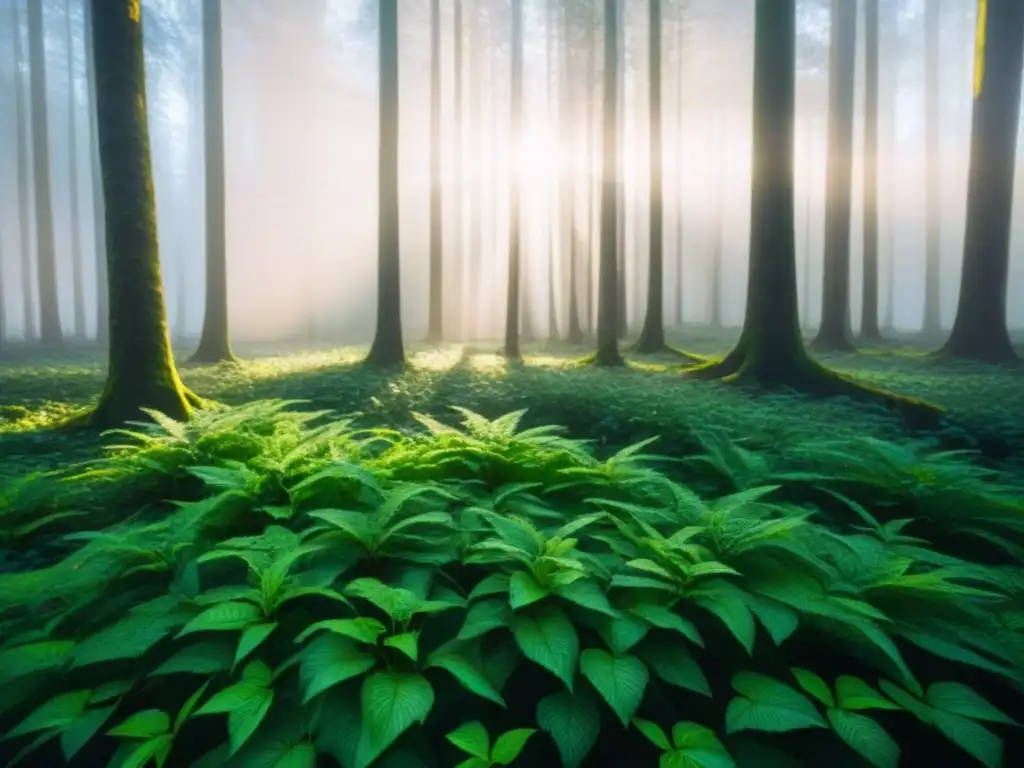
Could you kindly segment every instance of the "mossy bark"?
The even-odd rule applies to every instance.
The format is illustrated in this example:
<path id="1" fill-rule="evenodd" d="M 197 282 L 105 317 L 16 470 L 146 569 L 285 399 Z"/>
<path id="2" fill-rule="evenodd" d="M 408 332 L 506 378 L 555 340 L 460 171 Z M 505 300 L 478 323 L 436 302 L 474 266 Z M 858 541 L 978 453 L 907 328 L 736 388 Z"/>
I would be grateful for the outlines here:
<path id="1" fill-rule="evenodd" d="M 105 224 L 109 281 L 110 337 L 107 381 L 99 402 L 89 421 L 93 426 L 107 428 L 142 416 L 140 408 L 155 409 L 180 420 L 200 401 L 185 389 L 174 366 L 168 333 L 159 260 L 156 214 L 148 130 L 140 3 L 136 0 L 91 0 L 97 92 L 97 121 L 105 207 Z"/>
<path id="2" fill-rule="evenodd" d="M 514 172 L 511 181 L 509 208 L 509 248 L 504 355 L 513 360 L 521 359 L 520 335 L 521 309 L 521 252 L 521 182 Z M 522 133 L 523 51 L 523 15 L 522 0 L 512 0 L 511 41 L 511 98 L 510 141 L 517 154 L 521 147 Z"/>
<path id="3" fill-rule="evenodd" d="M 198 363 L 232 362 L 236 359 L 231 348 L 229 331 L 226 232 L 225 168 L 222 33 L 221 0 L 210 0 L 202 4 L 203 63 L 202 91 L 203 95 L 205 208 L 205 256 L 206 278 L 205 311 L 201 337 L 198 347 L 191 359 Z"/>
<path id="4" fill-rule="evenodd" d="M 819 397 L 840 396 L 883 401 L 916 420 L 932 419 L 941 412 L 934 406 L 856 383 L 819 365 L 807 355 L 799 331 L 794 224 L 793 153 L 795 99 L 795 49 L 796 27 L 795 0 L 757 0 L 755 25 L 753 139 L 753 173 L 750 242 L 750 268 L 744 326 L 739 342 L 722 360 L 687 370 L 686 375 L 700 379 L 722 378 L 728 381 L 750 382 L 762 387 L 785 387 Z"/>
<path id="5" fill-rule="evenodd" d="M 1024 7 L 1019 0 L 988 0 L 981 90 L 974 98 L 968 187 L 967 216 L 959 302 L 952 332 L 941 352 L 946 356 L 997 363 L 1018 361 L 1007 328 L 1007 293 L 1013 196 L 1024 55 Z"/>
<path id="6" fill-rule="evenodd" d="M 378 284 L 376 331 L 366 362 L 381 367 L 402 366 L 405 362 L 401 315 L 399 181 L 399 71 L 398 0 L 381 0 L 379 8 L 380 18 L 379 70 L 380 74 L 379 125 L 380 140 L 379 147 Z"/>

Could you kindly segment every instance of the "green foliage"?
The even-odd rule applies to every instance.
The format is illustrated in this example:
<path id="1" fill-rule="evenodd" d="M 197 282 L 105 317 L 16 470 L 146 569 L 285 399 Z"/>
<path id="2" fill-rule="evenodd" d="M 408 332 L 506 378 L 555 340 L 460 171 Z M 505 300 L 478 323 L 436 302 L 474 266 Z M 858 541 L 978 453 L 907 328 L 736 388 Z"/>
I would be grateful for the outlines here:
<path id="1" fill-rule="evenodd" d="M 1008 492 L 980 470 L 953 471 L 963 457 L 900 452 L 862 440 L 873 470 L 839 466 L 850 449 L 827 445 L 816 459 L 807 445 L 784 446 L 771 461 L 709 438 L 703 460 L 671 463 L 647 453 L 648 439 L 601 457 L 550 427 L 524 428 L 521 411 L 492 420 L 460 408 L 460 428 L 420 415 L 420 431 L 370 430 L 288 410 L 285 403 L 258 403 L 216 412 L 185 426 L 154 414 L 154 424 L 127 432 L 128 443 L 82 472 L 92 478 L 115 477 L 126 498 L 152 505 L 100 529 L 69 534 L 72 553 L 47 569 L 0 575 L 0 681 L 6 686 L 0 726 L 14 758 L 50 764 L 312 766 L 320 755 L 347 768 L 384 764 L 491 766 L 535 759 L 570 766 L 598 763 L 616 738 L 636 755 L 656 754 L 660 766 L 731 767 L 767 733 L 800 761 L 826 736 L 835 753 L 887 768 L 918 747 L 905 734 L 929 727 L 984 766 L 999 766 L 1005 740 L 1017 732 L 1011 714 L 1024 685 L 1023 562 L 983 567 L 960 537 L 1024 546 Z"/>

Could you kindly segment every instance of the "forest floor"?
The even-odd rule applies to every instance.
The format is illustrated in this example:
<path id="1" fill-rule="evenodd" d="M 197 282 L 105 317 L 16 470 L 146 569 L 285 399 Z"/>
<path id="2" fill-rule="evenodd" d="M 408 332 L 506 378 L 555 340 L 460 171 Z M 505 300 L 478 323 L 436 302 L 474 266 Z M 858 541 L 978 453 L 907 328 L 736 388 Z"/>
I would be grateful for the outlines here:
<path id="1" fill-rule="evenodd" d="M 628 369 L 573 368 L 583 350 L 563 344 L 536 343 L 525 346 L 523 366 L 509 366 L 493 344 L 446 345 L 441 348 L 410 344 L 410 365 L 404 372 L 386 373 L 360 366 L 365 347 L 300 348 L 295 345 L 236 343 L 241 364 L 180 368 L 184 382 L 203 397 L 231 405 L 263 399 L 301 400 L 310 408 L 358 416 L 358 424 L 399 428 L 411 425 L 414 411 L 450 421 L 452 406 L 462 406 L 492 418 L 512 410 L 529 409 L 523 424 L 562 424 L 573 437 L 591 439 L 610 448 L 658 435 L 658 452 L 674 456 L 697 436 L 715 433 L 727 439 L 771 444 L 821 436 L 872 436 L 900 442 L 909 438 L 930 440 L 943 448 L 979 450 L 991 467 L 1024 473 L 1024 374 L 1018 369 L 934 360 L 911 338 L 847 355 L 827 355 L 822 358 L 831 367 L 869 382 L 946 407 L 950 416 L 939 434 L 913 435 L 888 411 L 841 399 L 818 401 L 789 394 L 749 392 L 719 383 L 686 381 L 675 374 L 679 357 L 632 357 Z M 102 439 L 95 435 L 52 431 L 45 428 L 95 400 L 103 385 L 104 361 L 97 349 L 71 347 L 51 355 L 13 347 L 0 365 L 0 483 L 30 472 L 43 471 L 96 456 Z M 737 332 L 696 327 L 670 335 L 669 342 L 711 356 L 726 351 Z M 179 359 L 187 360 L 188 349 L 179 349 Z"/>

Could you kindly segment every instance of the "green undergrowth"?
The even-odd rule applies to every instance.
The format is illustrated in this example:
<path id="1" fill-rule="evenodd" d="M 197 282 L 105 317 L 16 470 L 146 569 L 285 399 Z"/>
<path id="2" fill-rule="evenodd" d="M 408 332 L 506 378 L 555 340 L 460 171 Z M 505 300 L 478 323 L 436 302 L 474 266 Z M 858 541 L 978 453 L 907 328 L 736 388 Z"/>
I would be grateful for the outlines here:
<path id="1" fill-rule="evenodd" d="M 0 575 L 0 728 L 4 765 L 220 766 L 475 767 L 498 765 L 798 766 L 999 765 L 1024 747 L 1014 715 L 1024 709 L 1024 513 L 1020 490 L 956 453 L 862 436 L 799 441 L 756 452 L 716 433 L 696 435 L 701 450 L 668 458 L 654 453 L 654 438 L 596 456 L 593 443 L 568 438 L 553 426 L 527 426 L 521 410 L 491 420 L 459 408 L 457 423 L 417 414 L 415 428 L 369 428 L 274 401 L 209 412 L 186 425 L 163 418 L 121 432 L 109 456 L 68 470 L 105 500 L 85 518 L 66 508 L 47 524 L 75 549 L 52 567 Z"/>

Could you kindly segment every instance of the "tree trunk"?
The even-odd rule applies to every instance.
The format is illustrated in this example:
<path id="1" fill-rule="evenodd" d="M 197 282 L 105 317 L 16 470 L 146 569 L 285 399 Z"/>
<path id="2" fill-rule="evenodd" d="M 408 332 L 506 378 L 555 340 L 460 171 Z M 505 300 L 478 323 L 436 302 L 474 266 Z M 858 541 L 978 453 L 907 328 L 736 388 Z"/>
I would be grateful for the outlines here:
<path id="1" fill-rule="evenodd" d="M 878 149 L 879 41 L 879 0 L 865 0 L 865 104 L 864 149 L 863 278 L 862 310 L 860 335 L 863 340 L 876 342 L 882 339 L 878 321 L 879 272 L 878 267 Z"/>
<path id="2" fill-rule="evenodd" d="M 854 94 L 857 6 L 856 0 L 832 0 L 829 69 L 828 153 L 827 166 L 824 265 L 821 323 L 814 345 L 818 349 L 851 352 L 854 348 L 849 335 L 851 198 Z"/>
<path id="3" fill-rule="evenodd" d="M 520 274 L 521 180 L 515 164 L 521 161 L 522 141 L 523 46 L 523 0 L 512 0 L 511 47 L 511 106 L 509 143 L 513 159 L 512 177 L 510 181 L 508 279 L 504 355 L 516 361 L 521 358 L 520 339 Z"/>
<path id="4" fill-rule="evenodd" d="M 627 253 L 627 201 L 626 190 L 625 153 L 618 148 L 626 144 L 626 80 L 628 55 L 627 21 L 628 3 L 620 2 L 617 6 L 616 32 L 618 57 L 616 109 L 617 113 L 615 129 L 618 133 L 616 149 L 618 159 L 614 175 L 617 181 L 616 220 L 616 252 L 617 270 L 616 332 L 620 340 L 628 334 L 627 271 L 626 259 Z"/>
<path id="5" fill-rule="evenodd" d="M 646 314 L 636 350 L 642 353 L 658 352 L 665 348 L 664 320 L 664 247 L 662 157 L 662 121 L 661 0 L 650 0 L 649 11 L 648 73 L 650 92 L 649 100 L 650 164 L 650 184 L 649 199 L 650 209 L 649 258 Z"/>
<path id="6" fill-rule="evenodd" d="M 584 320 L 585 329 L 588 333 L 594 330 L 596 325 L 594 280 L 595 264 L 595 223 L 594 200 L 595 196 L 594 181 L 597 163 L 595 134 L 596 130 L 595 110 L 597 31 L 597 10 L 591 6 L 591 12 L 588 16 L 587 51 L 585 84 L 586 96 L 584 101 L 586 110 L 586 121 L 585 125 L 587 162 L 586 189 L 586 248 L 584 297 L 585 295 Z"/>
<path id="7" fill-rule="evenodd" d="M 437 344 L 443 340 L 443 273 L 443 191 L 441 179 L 441 51 L 440 0 L 431 0 L 431 25 L 430 164 L 429 255 L 429 297 L 427 343 Z"/>
<path id="8" fill-rule="evenodd" d="M 580 239 L 576 213 L 577 178 L 574 172 L 575 163 L 571 169 L 563 168 L 561 172 L 561 198 L 563 221 L 568 220 L 569 238 L 568 318 L 567 339 L 570 344 L 579 345 L 583 340 L 583 329 L 580 319 L 579 243 Z M 577 62 L 572 55 L 568 10 L 563 5 L 561 9 L 562 81 L 565 90 L 561 95 L 561 109 L 562 119 L 560 136 L 563 148 L 571 151 L 574 159 L 579 158 L 575 148 L 575 129 L 580 127 L 579 112 L 572 107 L 579 85 L 573 75 L 579 70 L 572 65 Z"/>
<path id="9" fill-rule="evenodd" d="M 236 360 L 231 348 L 229 334 L 226 232 L 224 117 L 222 0 L 204 0 L 202 8 L 203 54 L 204 176 L 205 261 L 206 281 L 204 319 L 199 345 L 192 358 L 193 363 L 216 363 Z"/>
<path id="10" fill-rule="evenodd" d="M 484 255 L 483 251 L 482 210 L 481 201 L 483 196 L 481 147 L 482 143 L 482 86 L 481 27 L 480 22 L 481 0 L 474 0 L 468 31 L 470 69 L 469 73 L 470 135 L 467 141 L 471 165 L 471 197 L 466 211 L 469 218 L 470 242 L 467 276 L 468 297 L 466 303 L 466 322 L 464 332 L 471 339 L 478 337 L 480 329 L 481 272 Z"/>
<path id="11" fill-rule="evenodd" d="M 1007 289 L 1009 270 L 1009 251 L 1024 54 L 1024 5 L 1017 0 L 987 0 L 987 13 L 979 15 L 983 44 L 980 71 L 976 71 L 975 96 L 973 106 L 965 240 L 958 307 L 952 332 L 942 351 L 948 356 L 992 362 L 1012 362 L 1018 359 L 1010 340 L 1007 325 Z"/>
<path id="12" fill-rule="evenodd" d="M 172 357 L 162 289 L 146 104 L 142 22 L 138 0 L 92 0 L 99 140 L 104 199 L 115 204 L 107 206 L 105 216 L 110 302 L 110 339 L 107 381 L 90 423 L 107 428 L 141 416 L 141 408 L 154 409 L 176 419 L 188 416 L 191 401 L 197 400 L 182 386 Z"/>
<path id="13" fill-rule="evenodd" d="M 96 277 L 96 341 L 101 346 L 108 344 L 109 332 L 109 305 L 107 283 L 107 267 L 105 219 L 102 176 L 101 172 L 97 121 L 94 37 L 92 33 L 92 0 L 85 0 L 84 7 L 87 93 L 89 116 L 90 177 L 92 193 L 93 221 L 93 243 Z"/>
<path id="14" fill-rule="evenodd" d="M 464 299 L 465 254 L 463 246 L 464 231 L 463 226 L 463 200 L 464 184 L 462 159 L 465 141 L 463 95 L 463 0 L 454 0 L 453 18 L 454 72 L 454 106 L 453 127 L 455 134 L 455 144 L 452 156 L 453 191 L 451 208 L 453 239 L 451 250 L 452 263 L 449 278 L 450 283 L 445 302 L 452 322 L 453 338 L 459 341 L 465 340 L 463 311 Z"/>
<path id="15" fill-rule="evenodd" d="M 553 201 L 549 200 L 549 229 L 547 294 L 548 340 L 554 342 L 560 338 L 557 313 L 556 288 L 556 254 L 562 250 L 558 244 L 561 234 L 560 200 Z M 554 99 L 554 85 L 553 81 L 557 74 L 555 62 L 557 27 L 557 10 L 555 0 L 547 0 L 546 68 L 548 122 L 557 123 L 550 132 L 554 136 L 559 136 Z M 558 147 L 558 156 L 566 151 L 566 147 Z M 548 184 L 549 194 L 553 191 L 552 185 Z"/>
<path id="16" fill-rule="evenodd" d="M 73 331 L 75 339 L 84 339 L 86 334 L 85 325 L 84 272 L 82 258 L 79 204 L 80 200 L 79 194 L 77 148 L 77 106 L 74 58 L 74 39 L 72 34 L 71 9 L 71 0 L 65 0 L 65 34 L 67 42 L 66 66 L 68 82 L 68 143 L 70 230 L 73 299 Z"/>
<path id="17" fill-rule="evenodd" d="M 618 177 L 621 172 L 618 155 L 618 140 L 617 111 L 619 107 L 619 27 L 621 20 L 617 17 L 618 3 L 614 0 L 605 0 L 604 85 L 602 132 L 603 157 L 602 168 L 602 189 L 600 215 L 600 261 L 596 364 L 610 366 L 624 364 L 618 345 L 621 316 L 619 306 L 621 294 L 618 283 L 618 208 L 621 185 Z"/>
<path id="18" fill-rule="evenodd" d="M 47 345 L 59 345 L 64 341 L 60 318 L 56 266 L 50 169 L 45 46 L 42 2 L 28 2 L 29 82 L 33 153 L 32 151 L 35 200 L 38 289 L 40 301 L 40 342 Z"/>
<path id="19" fill-rule="evenodd" d="M 710 255 L 709 306 L 709 318 L 711 327 L 717 329 L 722 327 L 722 270 L 724 227 L 724 215 L 722 199 L 721 164 L 721 153 L 717 153 L 719 166 L 715 184 L 715 210 L 713 222 L 712 246 Z"/>
<path id="20" fill-rule="evenodd" d="M 941 333 L 941 175 L 939 149 L 940 90 L 939 75 L 941 0 L 929 0 L 925 5 L 925 158 L 926 251 L 924 316 L 922 329 L 926 336 L 934 337 Z"/>
<path id="21" fill-rule="evenodd" d="M 683 125 L 683 94 L 684 74 L 683 65 L 685 12 L 687 0 L 679 0 L 677 23 L 676 52 L 676 132 L 676 210 L 676 254 L 675 265 L 676 271 L 675 302 L 673 316 L 675 325 L 681 328 L 684 324 L 685 306 L 683 227 L 683 156 L 682 147 Z"/>
<path id="22" fill-rule="evenodd" d="M 398 0 L 380 0 L 379 9 L 379 85 L 378 226 L 378 285 L 376 331 L 367 359 L 368 363 L 379 366 L 399 366 L 405 363 L 401 312 L 399 182 L 399 73 Z"/>
<path id="23" fill-rule="evenodd" d="M 21 282 L 23 310 L 23 336 L 26 341 L 34 340 L 37 336 L 36 287 L 33 278 L 33 251 L 31 239 L 31 210 L 29 160 L 31 149 L 27 128 L 29 116 L 26 112 L 24 87 L 22 73 L 24 58 L 22 47 L 19 3 L 15 0 L 12 4 L 12 21 L 11 26 L 14 57 L 14 79 L 17 156 L 18 197 L 19 201 L 19 243 L 21 251 Z"/>

